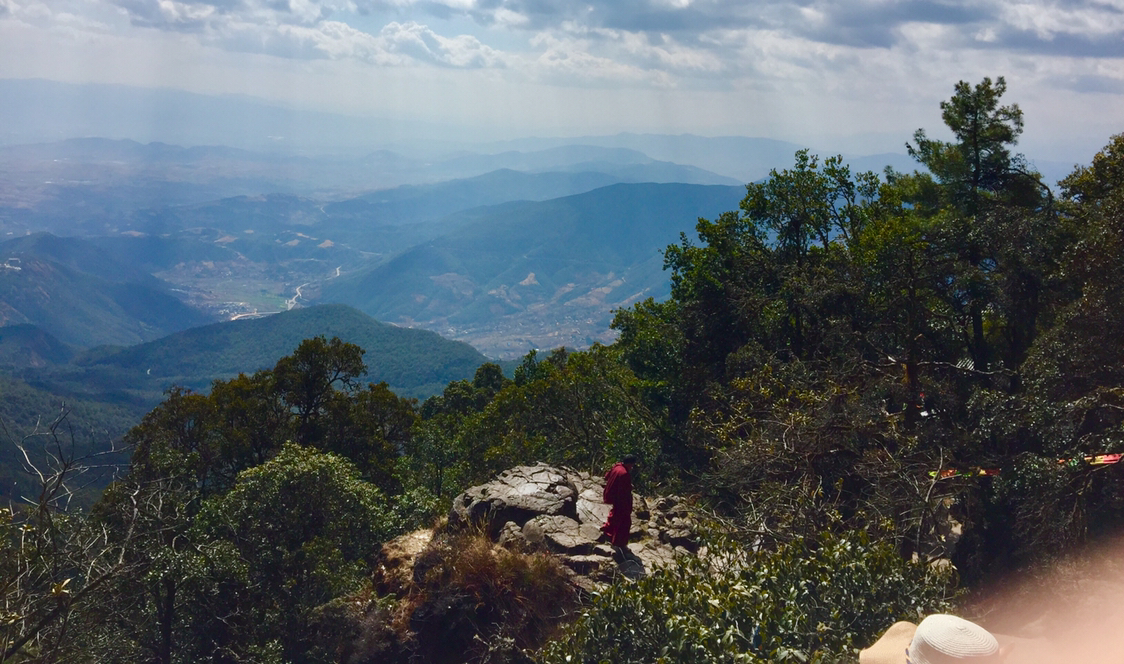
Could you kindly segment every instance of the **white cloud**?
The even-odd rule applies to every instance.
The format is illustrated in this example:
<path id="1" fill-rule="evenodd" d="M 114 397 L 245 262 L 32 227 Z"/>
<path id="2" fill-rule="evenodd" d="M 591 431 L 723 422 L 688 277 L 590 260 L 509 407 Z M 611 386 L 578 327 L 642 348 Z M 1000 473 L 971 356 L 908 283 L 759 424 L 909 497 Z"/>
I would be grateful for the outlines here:
<path id="1" fill-rule="evenodd" d="M 502 65 L 502 58 L 499 52 L 483 44 L 475 37 L 468 35 L 461 35 L 451 38 L 443 37 L 424 25 L 414 22 L 401 24 L 393 22 L 383 28 L 379 36 L 389 49 L 416 59 L 442 65 L 457 67 L 486 67 Z"/>
<path id="2" fill-rule="evenodd" d="M 370 10 L 379 9 L 404 9 L 422 5 L 431 8 L 439 8 L 464 12 L 470 11 L 477 8 L 477 0 L 363 0 L 364 7 Z"/>
<path id="3" fill-rule="evenodd" d="M 407 59 L 390 52 L 381 40 L 338 21 L 324 21 L 312 27 L 298 26 L 278 26 L 276 33 L 278 37 L 292 47 L 297 54 L 307 53 L 309 57 L 326 57 L 330 59 L 353 59 L 373 64 L 393 66 L 406 64 Z M 285 43 L 279 43 L 277 48 L 285 48 Z"/>
<path id="4" fill-rule="evenodd" d="M 169 24 L 203 24 L 216 15 L 216 8 L 210 5 L 193 3 L 178 2 L 174 0 L 158 0 L 156 5 L 163 21 Z"/>
<path id="5" fill-rule="evenodd" d="M 451 67 L 470 68 L 503 66 L 502 54 L 469 34 L 446 36 L 417 21 L 391 22 L 373 34 L 340 19 L 354 16 L 358 9 L 353 0 L 109 0 L 125 11 L 135 26 L 196 35 L 200 42 L 237 52 L 258 53 L 293 59 L 349 59 L 380 66 L 402 66 L 415 62 Z"/>
<path id="6" fill-rule="evenodd" d="M 522 28 L 530 23 L 529 17 L 521 13 L 505 8 L 501 7 L 492 12 L 492 17 L 496 26 L 507 28 Z"/>
<path id="7" fill-rule="evenodd" d="M 20 72 L 19 53 L 3 43 L 5 27 L 26 26 L 74 42 L 119 38 L 149 44 L 152 54 L 178 52 L 169 45 L 191 45 L 193 58 L 204 52 L 251 69 L 267 62 L 278 71 L 314 71 L 346 88 L 348 77 L 393 77 L 395 89 L 409 90 L 422 79 L 442 81 L 426 99 L 443 99 L 444 89 L 459 88 L 457 102 L 433 102 L 441 108 L 425 107 L 422 95 L 400 94 L 395 111 L 410 115 L 409 102 L 430 115 L 453 114 L 462 106 L 477 104 L 480 118 L 495 114 L 494 99 L 520 100 L 523 95 L 538 95 L 524 105 L 582 125 L 586 114 L 612 115 L 591 101 L 576 102 L 579 92 L 596 91 L 581 99 L 611 98 L 613 109 L 630 107 L 627 98 L 649 95 L 653 118 L 666 107 L 706 107 L 706 126 L 691 118 L 676 118 L 684 132 L 719 126 L 729 132 L 768 115 L 771 129 L 786 126 L 789 134 L 817 123 L 882 131 L 918 109 L 928 109 L 929 119 L 908 120 L 909 128 L 940 125 L 937 105 L 958 81 L 1006 75 L 1013 99 L 1028 108 L 1037 103 L 1046 115 L 1070 95 L 1088 95 L 1111 110 L 1124 95 L 1124 0 L 830 0 L 738 2 L 719 0 L 590 0 L 580 3 L 555 0 L 0 0 L 0 61 L 5 72 Z M 288 85 L 278 72 L 277 95 L 316 105 L 324 98 Z M 73 66 L 107 78 L 116 70 L 94 56 Z M 1111 113 L 1093 108 L 1074 115 L 1099 127 L 1112 122 Z M 151 69 L 191 68 L 190 58 L 168 59 Z M 621 130 L 637 117 L 620 110 Z M 471 100 L 486 84 L 490 100 Z"/>
<path id="8" fill-rule="evenodd" d="M 596 55 L 591 52 L 592 43 L 588 40 L 548 33 L 541 33 L 532 38 L 531 44 L 539 49 L 539 55 L 525 64 L 524 70 L 532 79 L 567 84 L 591 84 L 598 85 L 615 83 L 650 84 L 662 87 L 670 87 L 671 77 L 665 72 L 642 68 L 613 58 Z"/>
<path id="9" fill-rule="evenodd" d="M 1049 40 L 1060 34 L 1076 35 L 1085 37 L 1124 36 L 1124 3 L 1099 3 L 1075 4 L 1064 6 L 1052 3 L 1037 3 L 1019 2 L 1003 4 L 1000 17 L 1010 28 L 1031 32 L 1041 39 Z"/>
<path id="10" fill-rule="evenodd" d="M 740 60 L 743 49 L 722 36 L 734 34 L 781 46 L 780 57 L 797 66 L 837 65 L 842 57 L 833 45 L 858 53 L 875 48 L 915 52 L 924 46 L 943 50 L 968 48 L 1064 55 L 1066 48 L 1082 48 L 1081 57 L 1124 56 L 1124 0 L 1017 0 L 811 0 L 800 5 L 774 0 L 749 4 L 715 0 L 587 0 L 581 4 L 559 0 L 335 0 L 85 0 L 81 4 L 91 7 L 113 3 L 124 9 L 135 26 L 201 34 L 201 41 L 234 49 L 298 57 L 350 58 L 383 64 L 402 62 L 402 56 L 433 65 L 457 67 L 498 67 L 517 59 L 550 62 L 592 57 L 591 79 L 600 80 L 607 69 L 633 79 L 637 70 L 649 72 L 639 78 L 675 84 L 679 78 L 728 76 L 736 72 L 760 71 L 760 67 Z M 540 33 L 582 39 L 560 59 L 557 44 L 546 50 Z M 438 25 L 460 17 L 459 34 L 448 34 L 420 17 L 431 14 Z M 378 11 L 389 20 L 381 29 L 355 19 Z M 0 15 L 16 15 L 21 0 L 0 0 Z M 464 22 L 474 18 L 490 30 L 464 30 Z M 939 35 L 941 42 L 917 37 L 929 32 Z M 606 59 L 621 66 L 607 68 Z M 53 13 L 38 20 L 54 20 Z"/>
<path id="11" fill-rule="evenodd" d="M 231 50 L 259 53 L 294 59 L 354 60 L 378 66 L 405 66 L 419 62 L 459 68 L 470 68 L 503 66 L 501 55 L 470 36 L 443 37 L 427 27 L 417 23 L 389 23 L 376 36 L 357 29 L 341 21 L 323 20 L 310 25 L 266 23 L 229 20 L 211 25 L 205 40 Z"/>
<path id="12" fill-rule="evenodd" d="M 56 32 L 72 34 L 93 33 L 102 33 L 112 29 L 109 25 L 95 16 L 87 15 L 87 3 L 82 0 L 0 0 L 0 20 L 12 20 L 45 28 Z"/>
<path id="13" fill-rule="evenodd" d="M 631 56 L 650 63 L 653 67 L 664 68 L 682 73 L 703 72 L 714 73 L 722 71 L 726 68 L 722 59 L 715 53 L 704 47 L 689 47 L 679 43 L 669 35 L 663 34 L 654 36 L 643 33 L 614 31 L 614 36 L 621 50 Z"/>

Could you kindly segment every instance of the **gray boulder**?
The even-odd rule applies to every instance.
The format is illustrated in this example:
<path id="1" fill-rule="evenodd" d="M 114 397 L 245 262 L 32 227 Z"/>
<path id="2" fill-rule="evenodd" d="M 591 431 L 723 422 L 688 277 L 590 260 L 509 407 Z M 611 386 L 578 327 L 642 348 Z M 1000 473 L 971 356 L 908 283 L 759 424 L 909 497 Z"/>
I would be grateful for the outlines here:
<path id="1" fill-rule="evenodd" d="M 521 526 L 533 517 L 541 515 L 566 515 L 576 519 L 576 507 L 577 489 L 561 470 L 541 464 L 534 466 L 520 466 L 505 471 L 489 483 L 470 488 L 455 499 L 449 517 L 450 526 L 455 527 L 471 524 L 486 524 L 494 537 L 509 520 Z"/>

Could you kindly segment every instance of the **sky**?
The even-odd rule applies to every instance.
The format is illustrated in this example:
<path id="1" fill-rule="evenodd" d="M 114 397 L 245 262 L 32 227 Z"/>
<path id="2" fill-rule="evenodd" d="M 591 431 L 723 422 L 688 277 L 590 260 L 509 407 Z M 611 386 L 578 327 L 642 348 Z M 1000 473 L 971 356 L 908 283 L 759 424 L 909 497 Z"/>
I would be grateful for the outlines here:
<path id="1" fill-rule="evenodd" d="M 481 139 L 637 132 L 761 136 L 856 153 L 899 152 L 917 127 L 940 128 L 939 102 L 950 97 L 956 81 L 1005 76 L 1009 88 L 1005 101 L 1018 103 L 1025 113 L 1024 151 L 1053 159 L 1087 160 L 1112 134 L 1124 131 L 1124 0 L 831 0 L 731 2 L 712 0 L 113 0 L 0 0 L 0 78 L 39 78 L 57 81 L 171 88 L 206 94 L 247 95 L 296 108 L 445 125 Z"/>

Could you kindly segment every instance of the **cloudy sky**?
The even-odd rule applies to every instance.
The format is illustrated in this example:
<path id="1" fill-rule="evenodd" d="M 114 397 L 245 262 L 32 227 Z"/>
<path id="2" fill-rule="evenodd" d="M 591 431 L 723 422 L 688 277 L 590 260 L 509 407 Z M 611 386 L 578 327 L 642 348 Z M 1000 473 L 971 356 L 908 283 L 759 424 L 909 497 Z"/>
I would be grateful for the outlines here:
<path id="1" fill-rule="evenodd" d="M 0 0 L 0 77 L 169 87 L 210 94 L 243 94 L 310 109 L 454 125 L 481 137 L 553 136 L 630 131 L 774 137 L 849 151 L 898 150 L 914 128 L 940 126 L 938 103 L 949 96 L 956 81 L 1006 76 L 1009 98 L 1026 112 L 1025 149 L 1051 158 L 1077 159 L 1124 129 L 1124 0 L 830 0 L 731 2 L 716 0 L 137 0 Z"/>

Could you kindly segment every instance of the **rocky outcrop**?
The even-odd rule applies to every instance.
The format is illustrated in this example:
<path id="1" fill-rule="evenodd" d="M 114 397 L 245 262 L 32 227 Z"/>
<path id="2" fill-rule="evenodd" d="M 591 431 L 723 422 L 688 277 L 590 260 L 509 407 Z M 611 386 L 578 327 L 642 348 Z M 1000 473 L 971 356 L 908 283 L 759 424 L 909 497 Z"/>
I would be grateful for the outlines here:
<path id="1" fill-rule="evenodd" d="M 372 580 L 378 597 L 394 596 L 393 603 L 376 602 L 364 620 L 363 636 L 354 643 L 355 654 L 348 662 L 388 664 L 415 662 L 450 664 L 468 661 L 530 662 L 526 653 L 536 650 L 555 632 L 563 616 L 575 616 L 585 593 L 615 579 L 639 577 L 698 549 L 695 525 L 684 500 L 673 496 L 646 498 L 635 494 L 631 543 L 627 556 L 621 556 L 608 544 L 599 529 L 610 508 L 601 502 L 603 479 L 582 472 L 539 464 L 512 468 L 490 482 L 471 488 L 455 498 L 446 525 L 403 535 L 382 546 Z"/>
<path id="2" fill-rule="evenodd" d="M 633 578 L 660 566 L 672 563 L 676 556 L 693 554 L 698 548 L 694 522 L 683 500 L 673 496 L 650 498 L 635 495 L 629 555 L 617 558 L 598 527 L 607 519 L 609 506 L 601 502 L 604 479 L 582 472 L 539 464 L 508 469 L 491 482 L 470 488 L 455 499 L 449 517 L 449 527 L 455 529 L 473 525 L 483 528 L 495 542 L 508 547 L 547 550 L 560 557 L 562 563 L 573 572 L 573 583 L 587 589 L 620 573 Z"/>

